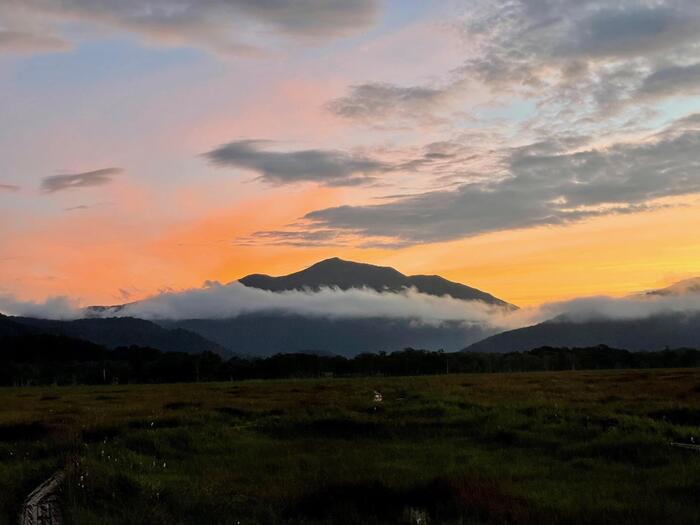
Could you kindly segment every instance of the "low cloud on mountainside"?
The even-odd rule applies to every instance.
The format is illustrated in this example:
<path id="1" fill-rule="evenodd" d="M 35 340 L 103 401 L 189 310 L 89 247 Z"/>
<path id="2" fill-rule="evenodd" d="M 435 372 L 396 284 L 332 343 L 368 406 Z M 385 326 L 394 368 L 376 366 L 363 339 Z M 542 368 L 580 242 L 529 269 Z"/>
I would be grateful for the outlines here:
<path id="1" fill-rule="evenodd" d="M 63 296 L 51 297 L 43 301 L 22 301 L 10 294 L 0 294 L 0 314 L 8 315 L 63 320 L 81 318 L 81 310 L 75 301 Z"/>
<path id="2" fill-rule="evenodd" d="M 692 314 L 700 312 L 700 294 L 689 294 L 678 296 L 638 296 L 623 298 L 614 298 L 606 296 L 586 297 L 560 302 L 546 303 L 528 311 L 537 313 L 530 318 L 536 319 L 540 322 L 562 315 L 566 320 L 581 323 L 598 320 L 622 320 L 643 319 L 658 315 L 687 313 Z"/>
<path id="3" fill-rule="evenodd" d="M 400 319 L 414 319 L 433 324 L 445 321 L 463 321 L 481 324 L 490 324 L 493 319 L 503 313 L 501 308 L 475 301 L 464 301 L 446 297 L 437 297 L 408 290 L 403 293 L 382 293 L 368 289 L 356 289 L 342 290 L 331 288 L 323 288 L 319 291 L 293 291 L 275 292 L 249 287 L 235 282 L 227 285 L 210 283 L 204 288 L 158 295 L 126 307 L 120 314 L 153 319 L 224 318 L 264 312 L 273 312 L 339 319 L 347 319 L 377 317 Z"/>
<path id="4" fill-rule="evenodd" d="M 129 305 L 117 311 L 105 311 L 104 316 L 128 316 L 154 320 L 211 319 L 231 318 L 246 314 L 267 313 L 295 314 L 311 317 L 339 319 L 385 318 L 394 319 L 411 319 L 428 324 L 436 325 L 445 322 L 463 322 L 497 330 L 505 330 L 528 326 L 560 316 L 575 322 L 606 319 L 613 320 L 641 319 L 661 314 L 694 313 L 700 312 L 700 294 L 690 293 L 675 295 L 642 295 L 624 298 L 614 298 L 605 296 L 580 298 L 511 311 L 477 301 L 466 301 L 423 294 L 410 289 L 402 293 L 382 293 L 366 289 L 343 290 L 326 288 L 316 291 L 296 291 L 274 292 L 245 286 L 237 282 L 226 285 L 209 282 L 203 288 L 163 293 Z M 0 312 L 5 314 L 57 319 L 74 319 L 86 315 L 76 302 L 64 297 L 51 298 L 44 302 L 20 301 L 9 295 L 0 295 Z"/>

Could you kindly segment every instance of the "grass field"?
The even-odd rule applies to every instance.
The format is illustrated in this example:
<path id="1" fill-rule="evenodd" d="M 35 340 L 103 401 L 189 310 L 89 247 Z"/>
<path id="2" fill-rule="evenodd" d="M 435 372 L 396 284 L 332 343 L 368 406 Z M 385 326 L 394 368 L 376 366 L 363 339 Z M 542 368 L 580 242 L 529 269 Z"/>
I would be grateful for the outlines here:
<path id="1" fill-rule="evenodd" d="M 69 523 L 171 524 L 182 523 L 300 524 L 449 523 L 700 523 L 700 453 L 668 446 L 670 441 L 700 441 L 700 370 L 640 370 L 413 377 L 263 381 L 200 384 L 0 389 L 0 523 L 15 523 L 21 500 L 59 467 L 69 471 L 62 498 Z M 373 401 L 373 390 L 380 390 L 385 399 L 379 406 Z"/>

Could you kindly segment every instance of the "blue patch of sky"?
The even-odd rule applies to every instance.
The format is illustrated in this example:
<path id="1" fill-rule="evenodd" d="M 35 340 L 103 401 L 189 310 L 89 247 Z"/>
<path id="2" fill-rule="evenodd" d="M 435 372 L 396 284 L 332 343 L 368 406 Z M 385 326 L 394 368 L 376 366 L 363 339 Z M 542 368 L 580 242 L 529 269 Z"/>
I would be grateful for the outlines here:
<path id="1" fill-rule="evenodd" d="M 677 97 L 668 99 L 659 103 L 657 107 L 658 114 L 650 120 L 650 124 L 655 127 L 662 126 L 667 124 L 673 121 L 693 113 L 700 113 L 700 97 L 696 96 L 691 96 L 687 97 Z"/>
<path id="2" fill-rule="evenodd" d="M 524 100 L 516 99 L 504 104 L 483 105 L 478 107 L 473 110 L 473 114 L 477 119 L 494 120 L 506 120 L 516 123 L 520 123 L 532 117 L 536 114 L 537 108 L 535 102 L 530 100 Z"/>
<path id="3" fill-rule="evenodd" d="M 209 60 L 205 53 L 197 49 L 143 46 L 129 39 L 112 38 L 104 40 L 89 40 L 80 42 L 75 48 L 66 52 L 32 54 L 15 60 L 12 69 L 12 82 L 18 89 L 32 91 L 48 89 L 55 90 L 71 89 L 76 86 L 82 87 L 109 82 L 117 82 L 127 78 L 146 76 L 169 69 L 193 66 Z"/>

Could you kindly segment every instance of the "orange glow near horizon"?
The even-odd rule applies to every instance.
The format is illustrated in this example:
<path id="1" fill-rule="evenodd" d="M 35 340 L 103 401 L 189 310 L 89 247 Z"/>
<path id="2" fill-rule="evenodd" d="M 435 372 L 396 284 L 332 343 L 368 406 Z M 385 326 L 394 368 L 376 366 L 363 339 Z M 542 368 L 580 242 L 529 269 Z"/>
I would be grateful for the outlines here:
<path id="1" fill-rule="evenodd" d="M 115 225 L 109 214 L 91 217 L 89 221 L 67 218 L 30 232 L 20 241 L 14 241 L 13 249 L 26 257 L 0 261 L 4 274 L 16 277 L 17 290 L 8 290 L 25 299 L 42 300 L 48 296 L 69 295 L 84 304 L 107 303 L 139 299 L 165 289 L 180 289 L 200 286 L 206 280 L 229 282 L 250 273 L 287 274 L 332 256 L 393 267 L 407 274 L 431 273 L 484 290 L 520 306 L 600 294 L 617 296 L 666 285 L 700 274 L 700 235 L 692 234 L 700 220 L 699 204 L 666 208 L 643 213 L 600 218 L 572 225 L 495 233 L 457 241 L 410 247 L 398 250 L 325 247 L 303 248 L 263 245 L 237 246 L 232 239 L 262 229 L 275 229 L 290 223 L 310 209 L 343 201 L 344 190 L 309 188 L 290 197 L 284 193 L 253 199 L 231 211 L 221 211 L 175 229 L 149 231 L 136 225 Z M 111 232 L 109 236 L 99 236 L 100 229 Z"/>

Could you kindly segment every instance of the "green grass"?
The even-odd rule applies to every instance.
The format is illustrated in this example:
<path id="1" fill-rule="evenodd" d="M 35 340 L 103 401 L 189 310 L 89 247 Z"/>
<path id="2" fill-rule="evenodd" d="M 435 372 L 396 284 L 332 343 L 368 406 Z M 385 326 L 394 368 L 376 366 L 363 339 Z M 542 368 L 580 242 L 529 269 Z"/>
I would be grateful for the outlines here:
<path id="1" fill-rule="evenodd" d="M 668 442 L 700 440 L 700 370 L 640 370 L 383 378 L 265 381 L 208 384 L 7 388 L 0 391 L 0 523 L 14 523 L 22 499 L 58 467 L 70 473 L 61 498 L 70 523 L 136 524 L 141 523 L 341 524 L 414 523 L 426 518 L 431 523 L 700 523 L 700 453 L 669 447 Z M 384 394 L 384 403 L 375 409 L 371 394 L 376 388 Z"/>

